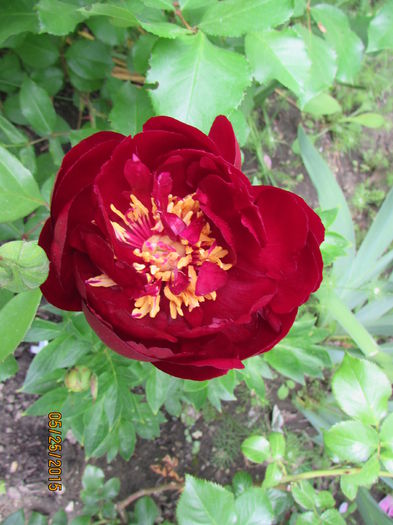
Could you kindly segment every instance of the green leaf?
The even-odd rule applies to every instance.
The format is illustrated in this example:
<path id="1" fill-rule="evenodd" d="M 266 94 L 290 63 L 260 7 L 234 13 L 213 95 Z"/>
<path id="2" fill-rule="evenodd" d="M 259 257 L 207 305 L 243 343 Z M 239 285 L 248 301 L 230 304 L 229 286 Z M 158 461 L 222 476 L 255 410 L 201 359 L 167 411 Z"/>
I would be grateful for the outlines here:
<path id="1" fill-rule="evenodd" d="M 366 424 L 377 425 L 381 418 L 385 416 L 387 412 L 387 402 L 391 395 L 391 387 L 390 382 L 382 370 L 375 364 L 365 360 L 358 359 L 346 354 L 340 367 L 335 374 L 332 381 L 332 389 L 338 403 L 344 412 L 351 417 L 358 419 Z"/>
<path id="2" fill-rule="evenodd" d="M 393 413 L 390 413 L 383 422 L 381 428 L 380 435 L 381 443 L 382 447 L 386 447 L 389 448 L 393 453 Z"/>
<path id="3" fill-rule="evenodd" d="M 326 93 L 321 93 L 307 102 L 303 108 L 303 111 L 311 114 L 317 117 L 324 115 L 333 115 L 331 114 L 342 112 L 342 108 L 340 104 L 333 97 Z"/>
<path id="4" fill-rule="evenodd" d="M 0 310 L 13 296 L 14 298 L 14 294 L 11 292 L 7 290 L 3 289 L 0 288 Z"/>
<path id="5" fill-rule="evenodd" d="M 49 523 L 48 522 L 47 518 L 43 515 L 35 511 L 34 510 L 31 514 L 27 525 L 46 525 Z"/>
<path id="6" fill-rule="evenodd" d="M 35 131 L 40 135 L 48 135 L 52 132 L 56 122 L 56 114 L 52 104 L 52 102 L 46 91 L 31 80 L 27 78 L 22 85 L 20 93 L 20 103 L 23 116 L 25 117 L 33 129 Z"/>
<path id="7" fill-rule="evenodd" d="M 272 506 L 275 518 L 278 523 L 284 519 L 286 515 L 290 510 L 293 504 L 293 500 L 289 492 L 284 491 L 276 489 L 267 489 L 266 493 Z"/>
<path id="8" fill-rule="evenodd" d="M 100 16 L 95 16 L 90 18 L 86 23 L 89 28 L 97 39 L 101 40 L 104 43 L 113 47 L 118 46 L 124 45 L 126 39 L 127 33 L 126 28 L 119 27 L 112 24 L 109 18 L 107 18 Z"/>
<path id="9" fill-rule="evenodd" d="M 330 492 L 326 490 L 323 490 L 316 493 L 316 497 L 315 500 L 317 508 L 322 509 L 326 509 L 330 507 L 334 507 L 335 503 L 334 497 L 332 496 L 331 492 Z"/>
<path id="10" fill-rule="evenodd" d="M 354 246 L 355 244 L 355 234 L 350 211 L 343 193 L 334 176 L 324 160 L 313 145 L 301 126 L 298 127 L 298 139 L 302 158 L 311 180 L 317 191 L 319 203 L 323 210 L 338 208 L 338 212 L 335 220 L 331 229 L 340 234 Z M 348 257 L 346 257 L 340 268 L 349 266 L 353 256 L 354 248 L 348 250 Z M 344 257 L 338 260 L 343 261 Z"/>
<path id="11" fill-rule="evenodd" d="M 364 355 L 370 357 L 376 356 L 379 351 L 378 345 L 367 330 L 359 321 L 344 302 L 334 293 L 333 289 L 321 288 L 318 293 L 318 297 L 321 303 L 329 312 L 332 317 L 338 321 L 338 322 L 356 343 Z"/>
<path id="12" fill-rule="evenodd" d="M 214 483 L 196 478 L 190 475 L 186 475 L 186 482 L 176 510 L 176 515 L 180 525 L 221 525 L 225 524 L 236 523 L 236 518 L 234 500 L 233 494 L 222 487 Z"/>
<path id="13" fill-rule="evenodd" d="M 336 53 L 329 43 L 308 30 L 309 29 L 299 24 L 294 27 L 296 34 L 304 40 L 308 55 L 311 61 L 311 68 L 302 99 L 302 103 L 309 99 L 311 93 L 318 93 L 332 86 L 334 80 L 337 72 L 337 58 Z"/>
<path id="14" fill-rule="evenodd" d="M 244 440 L 241 446 L 242 453 L 251 461 L 257 463 L 262 463 L 269 457 L 270 453 L 270 448 L 269 441 L 265 437 L 257 435 L 248 437 Z"/>
<path id="15" fill-rule="evenodd" d="M 25 510 L 21 509 L 17 511 L 8 516 L 5 520 L 1 522 L 1 525 L 25 525 L 25 520 L 24 511 Z"/>
<path id="16" fill-rule="evenodd" d="M 378 435 L 375 430 L 358 421 L 345 421 L 334 425 L 328 430 L 324 432 L 324 441 L 328 452 L 332 457 L 334 461 L 351 461 L 359 463 L 366 461 L 372 453 L 374 453 L 378 446 Z"/>
<path id="17" fill-rule="evenodd" d="M 39 1 L 36 7 L 42 32 L 46 32 L 57 36 L 66 35 L 74 30 L 76 25 L 85 18 L 83 14 L 79 12 L 75 5 L 57 0 L 39 0 Z"/>
<path id="18" fill-rule="evenodd" d="M 77 516 L 70 521 L 69 525 L 90 525 L 91 521 L 91 516 L 87 515 L 79 515 L 81 516 Z"/>
<path id="19" fill-rule="evenodd" d="M 320 521 L 318 516 L 313 512 L 310 511 L 299 515 L 296 520 L 295 525 L 320 525 Z"/>
<path id="20" fill-rule="evenodd" d="M 91 492 L 95 492 L 99 490 L 103 486 L 104 482 L 104 473 L 102 469 L 91 465 L 87 465 L 83 474 L 82 479 L 82 483 L 83 489 Z"/>
<path id="21" fill-rule="evenodd" d="M 305 384 L 304 374 L 314 377 L 322 377 L 322 369 L 330 364 L 329 356 L 325 350 L 317 345 L 305 343 L 301 341 L 293 340 L 289 336 L 286 340 L 275 347 L 274 352 L 267 353 L 264 358 L 272 367 L 282 374 L 302 384 Z"/>
<path id="22" fill-rule="evenodd" d="M 148 403 L 154 414 L 157 414 L 160 408 L 165 402 L 169 391 L 171 386 L 174 381 L 171 376 L 161 371 L 154 367 L 152 367 L 152 371 L 147 380 L 146 385 L 146 396 Z"/>
<path id="23" fill-rule="evenodd" d="M 265 399 L 265 386 L 264 381 L 262 377 L 262 370 L 267 366 L 265 362 L 257 356 L 257 357 L 251 358 L 244 361 L 244 368 L 242 372 L 241 372 L 249 389 L 253 389 L 259 397 L 261 399 Z"/>
<path id="24" fill-rule="evenodd" d="M 393 219 L 393 189 L 391 189 L 385 199 L 381 207 L 360 247 L 347 276 L 346 286 L 353 288 L 360 287 L 369 277 L 371 272 L 377 265 L 378 260 L 389 246 L 393 239 L 393 232 L 391 226 Z M 384 270 L 382 265 L 380 271 Z"/>
<path id="25" fill-rule="evenodd" d="M 88 80 L 96 80 L 106 78 L 110 73 L 113 63 L 111 56 L 111 48 L 98 40 L 91 41 L 85 40 L 78 40 L 68 49 L 65 55 L 66 57 L 68 66 L 73 73 L 83 79 Z"/>
<path id="26" fill-rule="evenodd" d="M 10 153 L 4 148 L 0 146 L 0 222 L 4 222 L 13 221 L 27 215 L 36 209 L 37 207 L 45 204 L 40 194 L 38 186 L 31 174 L 20 162 L 17 158 Z"/>
<path id="27" fill-rule="evenodd" d="M 241 107 L 233 110 L 226 116 L 231 123 L 235 133 L 238 142 L 240 147 L 245 146 L 250 133 L 250 127 L 247 121 L 247 117 Z"/>
<path id="28" fill-rule="evenodd" d="M 344 519 L 337 509 L 327 509 L 321 516 L 320 515 L 321 525 L 346 525 L 346 523 Z"/>
<path id="29" fill-rule="evenodd" d="M 63 323 L 56 323 L 37 318 L 33 322 L 31 327 L 24 339 L 25 342 L 38 342 L 48 340 L 52 340 L 61 334 L 65 327 Z"/>
<path id="30" fill-rule="evenodd" d="M 201 31 L 197 35 L 171 40 L 159 40 L 153 49 L 147 79 L 149 83 L 159 82 L 158 88 L 150 92 L 154 107 L 157 113 L 174 117 L 187 123 L 199 127 L 204 133 L 208 131 L 215 117 L 219 114 L 225 114 L 237 107 L 250 80 L 246 61 L 243 56 L 228 50 L 213 45 Z M 212 93 L 220 94 L 212 97 Z"/>
<path id="31" fill-rule="evenodd" d="M 109 431 L 109 423 L 104 408 L 104 397 L 94 403 L 84 415 L 84 421 L 85 427 L 83 435 L 83 441 L 86 457 L 94 456 L 96 451 L 105 439 Z"/>
<path id="32" fill-rule="evenodd" d="M 0 129 L 7 137 L 12 144 L 20 144 L 27 143 L 27 139 L 25 135 L 18 129 L 8 120 L 1 115 L 0 116 Z"/>
<path id="33" fill-rule="evenodd" d="M 234 371 L 229 371 L 226 375 L 221 377 L 215 378 L 209 381 L 207 386 L 208 398 L 211 404 L 219 411 L 221 411 L 221 400 L 227 401 L 231 401 L 236 400 L 236 396 L 234 394 L 234 389 L 237 383 L 236 378 Z"/>
<path id="34" fill-rule="evenodd" d="M 26 74 L 21 68 L 18 57 L 10 52 L 3 55 L 0 59 L 0 91 L 7 93 L 12 93 L 18 90 Z"/>
<path id="35" fill-rule="evenodd" d="M 303 481 L 293 486 L 292 493 L 293 497 L 298 504 L 305 509 L 312 510 L 316 505 L 316 497 L 317 495 L 312 485 L 307 481 Z"/>
<path id="36" fill-rule="evenodd" d="M 0 347 L 0 362 L 4 360 L 8 355 L 12 353 L 21 341 L 29 328 L 35 315 L 37 309 L 41 298 L 41 291 L 37 289 L 18 294 L 9 300 L 0 311 L 0 332 L 2 335 L 2 341 Z"/>
<path id="37" fill-rule="evenodd" d="M 8 355 L 3 362 L 0 363 L 0 382 L 4 381 L 8 379 L 16 374 L 19 368 L 17 360 L 15 359 L 13 355 Z"/>
<path id="38" fill-rule="evenodd" d="M 393 472 L 393 414 L 389 414 L 382 424 L 380 433 L 381 447 L 381 459 L 385 467 L 389 472 Z"/>
<path id="39" fill-rule="evenodd" d="M 38 287 L 47 278 L 49 267 L 49 263 L 46 255 L 43 249 L 34 242 L 18 241 L 11 241 L 0 246 L 0 286 L 5 287 L 13 292 L 19 292 Z"/>
<path id="40" fill-rule="evenodd" d="M 60 509 L 54 514 L 51 521 L 51 525 L 67 525 L 67 520 L 68 522 L 67 515 L 64 509 Z"/>
<path id="41" fill-rule="evenodd" d="M 83 17 L 98 16 L 105 16 L 109 17 L 112 23 L 119 27 L 135 27 L 139 25 L 139 23 L 132 10 L 129 2 L 124 4 L 112 2 L 108 2 L 104 3 L 94 3 L 89 6 L 78 9 L 78 11 Z"/>
<path id="42" fill-rule="evenodd" d="M 261 488 L 251 487 L 244 492 L 238 497 L 236 499 L 235 505 L 238 523 L 244 525 L 271 525 L 274 521 L 274 516 L 272 506 L 266 493 Z"/>
<path id="43" fill-rule="evenodd" d="M 200 29 L 210 34 L 222 36 L 240 36 L 251 31 L 262 31 L 280 25 L 289 19 L 292 13 L 292 2 L 289 0 L 225 0 L 227 1 L 212 4 L 206 11 L 199 25 Z"/>
<path id="44" fill-rule="evenodd" d="M 269 435 L 269 441 L 271 453 L 271 457 L 275 460 L 281 460 L 284 458 L 286 445 L 284 435 L 279 432 L 271 432 Z"/>
<path id="45" fill-rule="evenodd" d="M 157 9 L 160 9 L 172 11 L 174 10 L 174 6 L 171 0 L 142 0 L 143 4 L 149 7 Z"/>
<path id="46" fill-rule="evenodd" d="M 382 115 L 374 113 L 364 113 L 352 117 L 348 117 L 342 120 L 348 122 L 356 123 L 369 128 L 379 128 L 383 126 L 386 122 Z"/>
<path id="47" fill-rule="evenodd" d="M 292 16 L 295 18 L 295 17 L 299 17 L 303 15 L 306 9 L 307 1 L 308 0 L 294 0 L 294 11 Z"/>
<path id="48" fill-rule="evenodd" d="M 33 68 L 38 69 L 44 69 L 54 64 L 59 59 L 59 52 L 58 45 L 56 45 L 54 38 L 48 35 L 38 35 L 28 34 L 21 44 L 15 50 L 24 63 Z"/>
<path id="49" fill-rule="evenodd" d="M 270 31 L 248 34 L 245 41 L 246 54 L 251 66 L 254 78 L 261 84 L 265 84 L 275 79 L 299 96 L 304 92 L 306 83 L 310 73 L 311 64 L 304 41 L 291 29 L 276 31 Z"/>
<path id="50" fill-rule="evenodd" d="M 38 26 L 36 14 L 33 9 L 35 2 L 34 0 L 13 0 L 10 2 L 2 2 L 1 8 L 0 25 L 0 45 L 10 36 L 19 34 L 28 31 L 33 32 L 37 32 Z"/>
<path id="51" fill-rule="evenodd" d="M 150 99 L 146 92 L 143 88 L 139 88 L 130 83 L 124 83 L 122 87 L 116 93 L 113 97 L 113 107 L 109 115 L 109 119 L 111 122 L 111 127 L 116 131 L 128 135 L 134 135 L 142 131 L 143 124 L 154 114 Z"/>
<path id="52" fill-rule="evenodd" d="M 380 525 L 391 525 L 392 521 L 380 508 L 378 504 L 367 490 L 361 488 L 356 499 L 357 509 L 361 516 L 365 524 Z"/>
<path id="53" fill-rule="evenodd" d="M 236 497 L 240 496 L 242 494 L 246 491 L 253 486 L 253 481 L 251 475 L 247 472 L 243 471 L 239 471 L 235 473 L 235 474 L 232 480 L 233 491 Z"/>
<path id="54" fill-rule="evenodd" d="M 190 30 L 186 28 L 179 25 L 167 22 L 165 17 L 146 16 L 138 16 L 139 23 L 142 27 L 146 31 L 162 38 L 168 38 L 172 39 L 178 37 L 182 35 L 191 34 Z"/>
<path id="55" fill-rule="evenodd" d="M 198 9 L 204 7 L 205 7 L 211 4 L 211 0 L 179 0 L 180 8 L 183 10 L 189 10 Z"/>
<path id="56" fill-rule="evenodd" d="M 105 499 L 113 499 L 118 495 L 120 488 L 120 479 L 118 478 L 112 478 L 105 482 L 105 483 L 102 490 L 102 494 Z"/>
<path id="57" fill-rule="evenodd" d="M 341 489 L 348 499 L 353 500 L 356 496 L 357 491 L 359 486 L 364 486 L 371 487 L 378 479 L 380 471 L 380 465 L 378 455 L 375 454 L 364 464 L 359 472 L 354 474 L 341 476 L 340 483 Z"/>
<path id="58" fill-rule="evenodd" d="M 155 521 L 159 514 L 158 509 L 153 499 L 150 497 L 145 496 L 137 501 L 136 506 L 135 504 L 134 519 L 130 525 L 153 525 Z"/>
<path id="59" fill-rule="evenodd" d="M 26 411 L 26 415 L 31 416 L 42 416 L 46 415 L 51 412 L 60 412 L 67 398 L 68 392 L 65 387 L 61 387 L 57 388 L 54 388 L 47 392 L 36 400 L 32 405 L 30 405 Z"/>
<path id="60" fill-rule="evenodd" d="M 312 16 L 322 30 L 325 37 L 335 50 L 337 54 L 337 65 L 338 63 L 337 78 L 340 82 L 354 83 L 361 66 L 364 46 L 361 40 L 351 29 L 347 15 L 337 7 L 326 4 L 321 4 L 311 8 L 311 12 Z"/>
<path id="61" fill-rule="evenodd" d="M 393 49 L 393 35 L 392 31 L 393 19 L 393 0 L 388 0 L 383 4 L 369 24 L 368 31 L 368 43 L 367 52 L 373 52 L 385 49 Z"/>
<path id="62" fill-rule="evenodd" d="M 157 40 L 156 36 L 148 34 L 144 34 L 139 37 L 133 46 L 131 50 L 132 56 L 132 62 L 134 70 L 141 74 L 145 74 L 149 66 L 149 60 L 153 46 Z"/>
<path id="63" fill-rule="evenodd" d="M 20 102 L 19 91 L 18 93 L 10 94 L 5 101 L 3 107 L 4 111 L 4 115 L 15 124 L 27 126 L 28 124 L 27 120 L 23 115 L 20 108 Z M 24 74 L 21 83 L 26 76 Z"/>
<path id="64" fill-rule="evenodd" d="M 275 486 L 279 484 L 281 480 L 283 475 L 279 465 L 277 464 L 279 463 L 272 463 L 267 466 L 267 468 L 265 474 L 265 478 L 262 484 L 262 489 L 267 489 Z"/>
<path id="65" fill-rule="evenodd" d="M 119 444 L 119 452 L 123 459 L 127 461 L 131 458 L 135 448 L 136 438 L 135 430 L 134 426 L 132 422 L 127 420 L 121 420 L 119 426 L 118 430 Z"/>
<path id="66" fill-rule="evenodd" d="M 77 363 L 82 356 L 89 351 L 90 345 L 86 342 L 69 335 L 62 335 L 54 340 L 42 349 L 35 357 L 28 370 L 23 387 L 23 391 L 28 392 L 34 392 L 36 387 L 41 383 L 46 376 L 57 369 L 70 367 Z"/>

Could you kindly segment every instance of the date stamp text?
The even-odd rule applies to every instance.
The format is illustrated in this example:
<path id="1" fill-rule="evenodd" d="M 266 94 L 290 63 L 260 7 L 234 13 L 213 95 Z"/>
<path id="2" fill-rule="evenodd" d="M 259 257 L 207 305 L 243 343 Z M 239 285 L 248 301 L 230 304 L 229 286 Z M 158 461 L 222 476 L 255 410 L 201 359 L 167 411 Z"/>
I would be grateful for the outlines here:
<path id="1" fill-rule="evenodd" d="M 62 434 L 61 426 L 62 428 L 62 414 L 59 412 L 50 412 L 48 416 L 48 489 L 53 492 L 62 490 Z"/>

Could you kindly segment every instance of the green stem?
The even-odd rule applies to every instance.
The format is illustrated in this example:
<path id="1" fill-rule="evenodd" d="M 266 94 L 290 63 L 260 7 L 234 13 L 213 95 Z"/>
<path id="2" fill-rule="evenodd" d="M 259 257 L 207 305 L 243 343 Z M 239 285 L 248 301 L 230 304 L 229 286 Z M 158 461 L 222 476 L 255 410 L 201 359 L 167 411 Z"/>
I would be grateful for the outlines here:
<path id="1" fill-rule="evenodd" d="M 108 349 L 106 346 L 104 349 L 104 354 L 110 365 L 115 381 L 116 385 L 118 385 L 118 379 L 116 371 L 111 358 L 109 354 Z"/>
<path id="2" fill-rule="evenodd" d="M 350 475 L 359 473 L 363 469 L 359 467 L 351 468 L 346 467 L 344 468 L 322 470 L 310 471 L 283 477 L 280 481 L 280 485 L 303 480 L 309 479 L 313 479 L 325 477 L 334 477 L 344 475 Z M 393 473 L 385 471 L 381 471 L 379 474 L 380 477 L 386 477 L 393 478 Z"/>

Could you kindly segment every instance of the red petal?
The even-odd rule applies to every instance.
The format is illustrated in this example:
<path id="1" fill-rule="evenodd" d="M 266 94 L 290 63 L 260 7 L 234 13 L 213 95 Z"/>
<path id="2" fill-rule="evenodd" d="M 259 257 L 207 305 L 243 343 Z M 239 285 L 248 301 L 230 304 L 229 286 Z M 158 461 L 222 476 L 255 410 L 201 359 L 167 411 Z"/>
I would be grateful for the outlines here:
<path id="1" fill-rule="evenodd" d="M 175 277 L 174 281 L 169 285 L 170 289 L 173 294 L 178 295 L 188 286 L 189 282 L 189 278 L 182 272 L 175 269 Z"/>
<path id="2" fill-rule="evenodd" d="M 262 276 L 255 275 L 242 270 L 238 267 L 234 267 L 226 272 L 229 276 L 226 285 L 217 292 L 217 297 L 215 301 L 205 301 L 201 307 L 204 313 L 203 325 L 211 324 L 213 319 L 228 319 L 235 323 L 248 323 L 252 314 L 260 309 L 271 301 L 276 291 L 276 285 L 273 281 Z"/>
<path id="3" fill-rule="evenodd" d="M 121 209 L 126 206 L 129 207 L 129 199 L 130 189 L 129 184 L 125 176 L 127 162 L 131 159 L 133 152 L 133 139 L 126 137 L 113 151 L 109 163 L 102 162 L 98 173 L 94 181 L 94 186 L 95 190 L 101 196 L 105 206 L 109 209 L 111 204 L 114 204 L 117 208 Z"/>
<path id="4" fill-rule="evenodd" d="M 190 224 L 184 229 L 180 232 L 180 236 L 184 239 L 188 240 L 191 244 L 196 244 L 198 241 L 202 230 L 204 225 L 204 222 L 202 218 L 192 220 Z"/>
<path id="5" fill-rule="evenodd" d="M 297 264 L 297 270 L 282 280 L 278 282 L 278 292 L 272 301 L 270 305 L 274 312 L 285 313 L 305 303 L 308 299 L 311 293 L 318 288 L 322 279 L 322 270 L 323 266 L 322 259 L 318 245 L 313 235 L 310 235 L 308 244 L 301 252 L 298 257 Z"/>
<path id="6" fill-rule="evenodd" d="M 124 168 L 124 176 L 128 183 L 131 191 L 144 205 L 150 206 L 150 200 L 153 183 L 153 177 L 150 171 L 145 164 L 144 164 L 134 155 L 132 159 L 126 161 Z"/>
<path id="7" fill-rule="evenodd" d="M 53 263 L 50 262 L 48 278 L 40 287 L 45 298 L 52 304 L 60 309 L 72 311 L 81 311 L 81 299 L 72 281 L 69 285 L 64 288 L 62 283 L 59 279 Z M 42 229 L 38 243 L 45 251 L 49 259 L 50 257 L 50 251 L 53 235 L 52 225 L 49 218 Z"/>
<path id="8" fill-rule="evenodd" d="M 139 344 L 135 342 L 123 340 L 115 333 L 109 324 L 105 322 L 102 318 L 87 305 L 83 302 L 83 310 L 89 324 L 103 342 L 110 348 L 120 354 L 128 358 L 143 361 L 153 361 L 155 356 L 149 356 L 144 353 L 147 349 L 143 344 Z"/>
<path id="9" fill-rule="evenodd" d="M 281 340 L 286 336 L 295 320 L 297 312 L 297 307 L 291 311 L 285 314 L 278 315 L 280 322 L 280 330 L 273 329 L 270 324 L 263 318 L 263 312 L 255 314 L 251 322 L 247 325 L 239 326 L 235 325 L 225 330 L 226 336 L 232 340 L 234 345 L 239 349 L 239 358 L 243 360 L 252 356 L 257 355 L 270 350 Z"/>
<path id="10" fill-rule="evenodd" d="M 207 380 L 224 375 L 228 372 L 228 369 L 222 369 L 216 368 L 212 366 L 207 366 L 201 367 L 190 365 L 179 365 L 174 363 L 162 361 L 160 362 L 153 362 L 154 366 L 160 370 L 170 375 L 178 378 L 191 380 L 198 381 L 202 381 Z"/>
<path id="11" fill-rule="evenodd" d="M 153 190 L 152 194 L 161 210 L 163 211 L 166 210 L 168 202 L 168 197 L 171 192 L 172 188 L 172 181 L 171 174 L 165 171 L 161 173 L 154 179 Z"/>
<path id="12" fill-rule="evenodd" d="M 215 142 L 223 158 L 239 169 L 241 168 L 241 152 L 232 126 L 229 120 L 225 116 L 219 115 L 214 121 L 209 133 L 209 137 Z"/>
<path id="13" fill-rule="evenodd" d="M 280 246 L 285 246 L 288 252 L 295 252 L 304 247 L 306 243 L 309 229 L 308 218 L 303 206 L 300 204 L 297 196 L 291 192 L 274 187 L 266 186 L 254 187 L 254 194 L 256 198 L 256 204 L 259 206 L 264 226 L 267 243 Z"/>
<path id="14" fill-rule="evenodd" d="M 206 135 L 197 128 L 167 116 L 151 117 L 143 126 L 143 135 L 147 131 L 153 130 L 158 131 L 174 132 L 180 135 L 186 139 L 185 145 L 182 147 L 189 147 L 209 151 L 217 154 L 219 151 L 214 142 Z"/>
<path id="15" fill-rule="evenodd" d="M 51 210 L 52 217 L 56 217 L 66 203 L 84 188 L 93 182 L 100 170 L 102 166 L 110 157 L 115 147 L 124 137 L 120 134 L 109 132 L 102 132 L 94 135 L 86 139 L 70 150 L 70 151 L 64 158 L 63 163 L 56 178 L 52 199 Z"/>
<path id="16" fill-rule="evenodd" d="M 228 279 L 228 272 L 221 269 L 217 264 L 209 262 L 204 262 L 201 266 L 199 270 L 196 285 L 196 295 L 203 295 L 208 294 L 221 288 L 227 283 Z"/>

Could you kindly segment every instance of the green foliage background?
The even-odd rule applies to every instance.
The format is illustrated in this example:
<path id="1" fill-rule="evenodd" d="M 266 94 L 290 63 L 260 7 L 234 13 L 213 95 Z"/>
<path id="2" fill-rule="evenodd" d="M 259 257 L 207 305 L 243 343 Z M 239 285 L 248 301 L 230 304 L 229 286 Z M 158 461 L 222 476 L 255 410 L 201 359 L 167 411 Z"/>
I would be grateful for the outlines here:
<path id="1" fill-rule="evenodd" d="M 51 188 L 66 149 L 98 130 L 111 129 L 134 136 L 151 115 L 171 115 L 207 132 L 218 113 L 229 117 L 242 148 L 255 154 L 260 167 L 252 183 L 277 183 L 268 167 L 263 140 L 272 133 L 265 109 L 274 97 L 281 96 L 300 111 L 302 119 L 323 122 L 327 131 L 354 137 L 361 127 L 378 128 L 386 123 L 373 104 L 353 102 L 346 89 L 355 94 L 366 61 L 373 63 L 383 51 L 393 49 L 393 0 L 375 2 L 338 0 L 324 3 L 302 0 L 119 0 L 96 2 L 88 0 L 0 0 L 0 325 L 0 381 L 12 377 L 19 368 L 12 352 L 22 340 L 28 343 L 49 342 L 32 361 L 22 391 L 41 395 L 27 411 L 28 416 L 43 416 L 54 409 L 63 413 L 63 433 L 70 429 L 88 458 L 106 455 L 110 463 L 118 454 L 129 461 L 137 439 L 157 439 L 166 413 L 179 418 L 187 404 L 201 411 L 210 405 L 220 412 L 223 403 L 236 400 L 236 388 L 243 383 L 250 397 L 263 406 L 267 402 L 265 383 L 280 377 L 282 399 L 314 379 L 328 393 L 311 406 L 295 395 L 294 404 L 317 431 L 316 443 L 324 446 L 328 467 L 314 470 L 294 461 L 290 439 L 281 424 L 273 420 L 266 432 L 247 437 L 240 448 L 248 461 L 267 466 L 263 483 L 255 484 L 249 472 L 236 472 L 231 486 L 224 487 L 188 475 L 177 509 L 178 525 L 326 524 L 353 523 L 355 507 L 368 525 L 388 523 L 369 491 L 377 482 L 386 494 L 393 486 L 393 419 L 391 406 L 393 309 L 393 192 L 375 196 L 378 202 L 384 201 L 361 243 L 356 242 L 356 229 L 344 194 L 313 142 L 300 125 L 293 149 L 301 158 L 319 197 L 319 212 L 328 232 L 322 249 L 326 268 L 323 285 L 299 316 L 289 335 L 270 353 L 247 360 L 243 371 L 231 371 L 224 377 L 204 382 L 177 380 L 147 364 L 126 360 L 104 347 L 79 313 L 62 312 L 44 303 L 35 318 L 42 297 L 38 287 L 46 278 L 49 262 L 35 242 L 48 213 Z M 72 524 L 105 523 L 153 524 L 160 516 L 152 498 L 142 497 L 129 513 L 114 503 L 120 484 L 116 478 L 104 482 L 104 472 L 88 465 L 83 478 L 83 512 Z M 317 479 L 338 478 L 339 491 L 320 490 Z M 21 525 L 26 521 L 22 510 L 6 519 L 4 525 Z M 52 525 L 64 525 L 68 519 L 62 510 L 52 518 Z M 45 518 L 33 512 L 28 525 L 45 524 Z M 337 501 L 349 501 L 348 510 L 339 513 Z M 261 113 L 265 120 L 267 135 L 258 128 Z"/>

